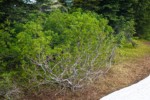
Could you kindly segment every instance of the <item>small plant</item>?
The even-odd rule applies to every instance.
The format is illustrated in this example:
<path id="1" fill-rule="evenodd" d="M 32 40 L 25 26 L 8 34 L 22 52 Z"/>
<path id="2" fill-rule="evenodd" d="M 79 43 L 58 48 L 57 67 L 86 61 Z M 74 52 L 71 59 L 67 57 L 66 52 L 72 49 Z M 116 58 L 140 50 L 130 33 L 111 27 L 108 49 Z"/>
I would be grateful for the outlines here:
<path id="1" fill-rule="evenodd" d="M 8 99 L 8 100 L 20 98 L 19 94 L 21 93 L 20 89 L 17 87 L 17 83 L 16 85 L 14 81 L 13 83 L 13 78 L 11 77 L 13 77 L 15 73 L 13 72 L 9 72 L 11 73 L 4 73 L 1 75 L 0 86 L 0 99 L 3 98 Z"/>

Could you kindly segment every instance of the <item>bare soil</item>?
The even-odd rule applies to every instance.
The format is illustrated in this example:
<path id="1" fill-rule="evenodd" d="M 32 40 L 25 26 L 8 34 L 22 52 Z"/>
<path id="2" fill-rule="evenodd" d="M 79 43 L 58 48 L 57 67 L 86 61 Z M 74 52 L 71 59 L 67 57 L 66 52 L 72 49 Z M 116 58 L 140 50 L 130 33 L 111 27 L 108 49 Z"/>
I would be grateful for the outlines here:
<path id="1" fill-rule="evenodd" d="M 83 89 L 73 93 L 68 91 L 67 90 L 56 95 L 55 94 L 59 92 L 58 90 L 50 89 L 44 89 L 41 91 L 35 94 L 31 93 L 32 94 L 27 93 L 23 100 L 98 100 L 104 96 L 112 92 L 117 90 L 135 83 L 143 79 L 149 75 L 150 73 L 150 54 L 143 57 L 137 58 L 131 61 L 129 61 L 116 65 L 113 66 L 111 70 L 109 70 L 109 72 L 98 80 L 90 85 L 89 85 Z"/>

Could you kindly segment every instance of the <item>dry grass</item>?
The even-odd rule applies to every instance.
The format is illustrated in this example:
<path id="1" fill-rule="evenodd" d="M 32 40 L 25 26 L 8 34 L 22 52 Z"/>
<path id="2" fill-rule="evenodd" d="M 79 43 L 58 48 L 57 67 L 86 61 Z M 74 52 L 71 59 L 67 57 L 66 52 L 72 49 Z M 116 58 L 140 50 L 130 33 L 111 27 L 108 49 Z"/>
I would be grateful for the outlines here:
<path id="1" fill-rule="evenodd" d="M 114 91 L 130 85 L 139 81 L 145 77 L 149 75 L 150 71 L 150 51 L 149 42 L 145 43 L 147 44 L 142 44 L 140 41 L 140 45 L 135 51 L 134 47 L 133 50 L 130 49 L 134 54 L 132 55 L 125 50 L 126 51 L 121 51 L 125 53 L 124 54 L 128 55 L 128 57 L 124 57 L 124 58 L 120 64 L 116 63 L 112 68 L 107 74 L 100 78 L 95 82 L 87 86 L 83 89 L 73 93 L 67 90 L 62 92 L 59 94 L 55 96 L 55 94 L 59 92 L 59 90 L 49 89 L 44 89 L 36 94 L 30 94 L 28 93 L 24 99 L 25 100 L 98 100 L 102 97 Z M 138 53 L 142 52 L 142 54 L 136 54 L 138 52 Z M 138 51 L 139 50 L 140 50 L 142 51 Z M 144 50 L 145 49 L 147 50 Z M 143 53 L 144 52 L 146 53 Z M 131 59 L 128 59 L 129 58 Z"/>

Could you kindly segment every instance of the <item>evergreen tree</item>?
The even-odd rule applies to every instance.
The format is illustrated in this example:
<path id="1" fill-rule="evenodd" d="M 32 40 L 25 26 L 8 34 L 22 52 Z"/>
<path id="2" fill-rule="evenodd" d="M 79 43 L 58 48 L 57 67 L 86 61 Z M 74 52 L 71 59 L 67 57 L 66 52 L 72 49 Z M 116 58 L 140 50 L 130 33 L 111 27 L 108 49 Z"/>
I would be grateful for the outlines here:
<path id="1" fill-rule="evenodd" d="M 149 33 L 150 35 L 150 1 L 148 0 L 138 0 L 138 3 L 137 1 L 136 5 L 134 9 L 136 13 L 135 14 L 136 28 L 136 29 L 138 36 L 147 37 L 145 38 L 150 37 Z"/>

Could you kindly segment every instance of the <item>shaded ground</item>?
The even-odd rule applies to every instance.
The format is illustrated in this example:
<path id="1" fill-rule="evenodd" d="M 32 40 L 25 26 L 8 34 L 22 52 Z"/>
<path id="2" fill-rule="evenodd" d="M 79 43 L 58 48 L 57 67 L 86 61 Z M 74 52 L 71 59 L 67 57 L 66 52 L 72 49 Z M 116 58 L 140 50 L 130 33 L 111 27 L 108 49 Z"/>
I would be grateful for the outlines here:
<path id="1" fill-rule="evenodd" d="M 110 71 L 104 76 L 91 85 L 87 86 L 86 88 L 81 90 L 77 92 L 71 93 L 68 91 L 62 92 L 62 93 L 55 96 L 55 94 L 59 92 L 59 91 L 50 89 L 52 90 L 45 89 L 42 91 L 36 94 L 31 94 L 27 93 L 26 96 L 25 98 L 24 96 L 24 100 L 98 100 L 102 97 L 110 93 L 119 89 L 130 85 L 139 81 L 143 79 L 150 74 L 150 54 L 144 57 L 140 58 L 137 58 L 131 61 L 129 61 L 116 65 L 114 65 Z"/>

